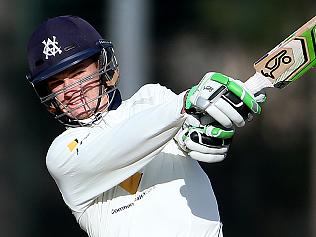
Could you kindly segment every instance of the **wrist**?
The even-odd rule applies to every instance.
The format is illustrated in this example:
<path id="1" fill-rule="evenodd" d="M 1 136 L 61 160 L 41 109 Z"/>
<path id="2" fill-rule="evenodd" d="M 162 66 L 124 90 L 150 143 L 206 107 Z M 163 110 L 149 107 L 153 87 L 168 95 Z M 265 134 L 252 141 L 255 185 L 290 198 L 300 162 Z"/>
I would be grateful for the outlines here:
<path id="1" fill-rule="evenodd" d="M 182 114 L 186 113 L 186 107 L 187 99 L 189 91 L 188 89 L 185 93 L 185 94 L 183 98 L 183 106 L 181 111 L 181 115 Z"/>

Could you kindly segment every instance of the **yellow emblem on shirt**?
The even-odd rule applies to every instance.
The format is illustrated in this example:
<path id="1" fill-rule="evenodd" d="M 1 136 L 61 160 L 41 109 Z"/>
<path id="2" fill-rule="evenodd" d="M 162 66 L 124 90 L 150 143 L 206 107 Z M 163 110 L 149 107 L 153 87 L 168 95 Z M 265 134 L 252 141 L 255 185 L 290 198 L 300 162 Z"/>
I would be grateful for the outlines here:
<path id="1" fill-rule="evenodd" d="M 138 172 L 136 173 L 119 184 L 119 186 L 131 194 L 135 194 L 137 191 L 142 177 L 142 173 Z"/>
<path id="2" fill-rule="evenodd" d="M 74 140 L 70 142 L 67 146 L 71 152 L 75 149 L 78 143 L 78 139 L 74 139 Z"/>

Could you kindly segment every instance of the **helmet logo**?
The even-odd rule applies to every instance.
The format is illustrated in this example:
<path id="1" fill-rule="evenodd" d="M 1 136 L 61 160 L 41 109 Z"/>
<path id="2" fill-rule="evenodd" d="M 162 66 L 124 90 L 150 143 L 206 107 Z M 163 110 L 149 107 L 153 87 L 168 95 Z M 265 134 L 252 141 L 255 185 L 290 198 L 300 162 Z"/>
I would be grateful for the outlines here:
<path id="1" fill-rule="evenodd" d="M 49 56 L 54 56 L 58 53 L 61 54 L 62 52 L 61 48 L 56 45 L 58 45 L 58 41 L 56 41 L 56 37 L 54 35 L 52 40 L 49 38 L 48 37 L 47 41 L 42 41 L 42 42 L 44 45 L 43 54 L 47 55 L 46 56 L 45 59 L 48 59 Z"/>

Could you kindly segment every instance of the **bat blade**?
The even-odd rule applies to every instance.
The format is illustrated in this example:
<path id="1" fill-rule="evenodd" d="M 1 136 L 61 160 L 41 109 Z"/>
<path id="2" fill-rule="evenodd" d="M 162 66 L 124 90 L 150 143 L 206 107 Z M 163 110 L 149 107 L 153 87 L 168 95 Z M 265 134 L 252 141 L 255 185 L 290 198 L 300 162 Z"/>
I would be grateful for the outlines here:
<path id="1" fill-rule="evenodd" d="M 246 81 L 246 86 L 254 93 L 255 93 L 266 87 L 275 87 L 280 89 L 283 88 L 299 78 L 313 67 L 316 65 L 316 16 L 315 16 L 283 41 L 253 64 L 256 71 L 255 75 Z"/>

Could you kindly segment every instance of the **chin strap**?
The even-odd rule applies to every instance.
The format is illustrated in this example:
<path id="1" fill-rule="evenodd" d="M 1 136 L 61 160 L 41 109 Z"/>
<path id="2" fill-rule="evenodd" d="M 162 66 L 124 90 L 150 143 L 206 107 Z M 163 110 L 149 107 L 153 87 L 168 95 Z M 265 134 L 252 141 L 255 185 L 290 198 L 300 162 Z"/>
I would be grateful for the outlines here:
<path id="1" fill-rule="evenodd" d="M 109 98 L 112 98 L 112 102 L 110 104 L 108 108 L 108 111 L 117 109 L 121 104 L 122 102 L 122 100 L 120 92 L 117 88 L 116 90 L 110 92 L 109 94 Z M 114 96 L 114 98 L 111 97 Z"/>

